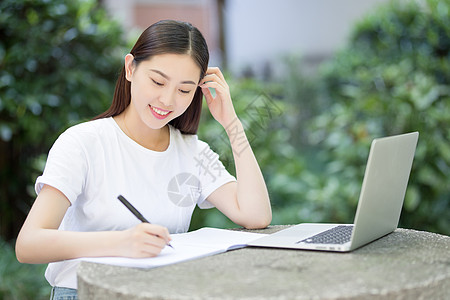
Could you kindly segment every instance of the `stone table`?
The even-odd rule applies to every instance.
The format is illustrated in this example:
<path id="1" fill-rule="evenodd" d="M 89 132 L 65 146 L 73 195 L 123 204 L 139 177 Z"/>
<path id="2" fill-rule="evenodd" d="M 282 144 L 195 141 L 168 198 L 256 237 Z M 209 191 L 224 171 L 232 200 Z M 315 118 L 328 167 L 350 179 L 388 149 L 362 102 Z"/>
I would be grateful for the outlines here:
<path id="1" fill-rule="evenodd" d="M 79 299 L 109 300 L 114 299 L 450 299 L 450 237 L 431 233 L 397 228 L 393 233 L 350 253 L 339 253 L 261 248 L 246 248 L 154 269 L 138 269 L 82 262 L 78 270 L 78 287 Z M 272 233 L 284 227 L 272 226 L 267 229 L 253 232 Z"/>

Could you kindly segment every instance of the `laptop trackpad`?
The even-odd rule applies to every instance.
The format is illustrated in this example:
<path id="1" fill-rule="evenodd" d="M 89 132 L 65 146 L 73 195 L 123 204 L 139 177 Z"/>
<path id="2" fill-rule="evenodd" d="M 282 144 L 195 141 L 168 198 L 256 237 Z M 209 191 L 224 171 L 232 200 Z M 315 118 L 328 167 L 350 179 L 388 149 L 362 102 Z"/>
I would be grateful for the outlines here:
<path id="1" fill-rule="evenodd" d="M 259 246 L 280 247 L 294 245 L 299 241 L 305 239 L 309 237 L 337 226 L 337 224 L 329 224 L 307 223 L 302 223 L 277 232 L 251 242 L 249 245 L 254 246 Z"/>

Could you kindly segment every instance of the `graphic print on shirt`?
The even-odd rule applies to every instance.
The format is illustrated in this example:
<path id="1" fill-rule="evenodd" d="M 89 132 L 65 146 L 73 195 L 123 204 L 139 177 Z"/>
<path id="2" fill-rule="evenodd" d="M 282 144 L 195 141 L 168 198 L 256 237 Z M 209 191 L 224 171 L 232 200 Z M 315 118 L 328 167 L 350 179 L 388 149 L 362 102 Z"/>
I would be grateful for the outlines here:
<path id="1" fill-rule="evenodd" d="M 167 191 L 169 199 L 176 205 L 182 207 L 187 207 L 195 205 L 197 201 L 201 194 L 201 184 L 199 179 L 195 175 L 188 173 L 183 172 L 178 174 L 172 178 L 169 182 Z"/>

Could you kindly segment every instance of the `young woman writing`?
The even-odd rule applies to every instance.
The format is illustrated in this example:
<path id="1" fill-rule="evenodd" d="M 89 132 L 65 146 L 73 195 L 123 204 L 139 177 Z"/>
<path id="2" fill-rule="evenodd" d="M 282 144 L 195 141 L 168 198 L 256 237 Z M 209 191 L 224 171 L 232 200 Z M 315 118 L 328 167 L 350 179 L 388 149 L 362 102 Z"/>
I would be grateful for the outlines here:
<path id="1" fill-rule="evenodd" d="M 19 234 L 16 245 L 16 254 L 19 261 L 25 263 L 50 263 L 45 276 L 53 288 L 53 298 L 65 294 L 76 296 L 76 262 L 69 261 L 74 258 L 102 256 L 155 257 L 170 241 L 170 233 L 187 232 L 195 205 L 205 208 L 215 206 L 235 223 L 248 228 L 264 228 L 271 222 L 271 210 L 268 194 L 262 174 L 234 109 L 229 89 L 224 77 L 218 68 L 208 68 L 209 55 L 206 43 L 200 32 L 188 23 L 167 20 L 155 23 L 144 31 L 129 54 L 125 56 L 124 66 L 117 82 L 112 105 L 107 111 L 91 121 L 71 127 L 58 138 L 50 151 L 44 172 L 37 180 L 35 187 L 38 195 Z M 236 167 L 236 179 L 229 174 L 209 147 L 196 136 L 200 115 L 203 95 L 213 117 L 223 126 L 229 137 Z M 118 194 L 124 195 L 152 224 L 139 222 L 117 199 Z M 198 187 L 192 195 L 182 195 L 181 190 L 173 192 L 173 185 L 184 183 Z M 215 89 L 215 97 L 209 90 Z"/>

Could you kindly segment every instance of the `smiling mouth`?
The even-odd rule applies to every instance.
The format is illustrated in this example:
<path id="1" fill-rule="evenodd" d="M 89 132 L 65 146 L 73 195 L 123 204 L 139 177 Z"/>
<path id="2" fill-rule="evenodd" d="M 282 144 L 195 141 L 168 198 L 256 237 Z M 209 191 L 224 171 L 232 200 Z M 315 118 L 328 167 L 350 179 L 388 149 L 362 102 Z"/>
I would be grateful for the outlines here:
<path id="1" fill-rule="evenodd" d="M 160 109 L 161 108 L 152 107 L 154 106 L 149 105 L 150 108 L 152 112 L 157 118 L 162 119 L 168 116 L 172 111 Z"/>

